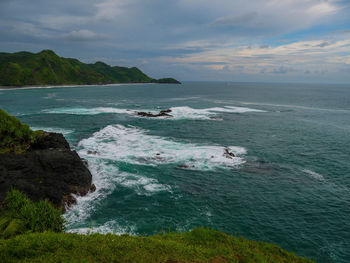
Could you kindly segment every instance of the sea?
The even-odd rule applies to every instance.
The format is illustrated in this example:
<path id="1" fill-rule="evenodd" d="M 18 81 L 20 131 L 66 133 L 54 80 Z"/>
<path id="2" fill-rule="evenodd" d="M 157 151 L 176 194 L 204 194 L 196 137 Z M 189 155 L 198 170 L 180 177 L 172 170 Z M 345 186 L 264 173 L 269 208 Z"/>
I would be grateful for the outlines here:
<path id="1" fill-rule="evenodd" d="M 181 232 L 204 226 L 249 239 L 274 243 L 287 250 L 319 262 L 350 262 L 350 85 L 210 82 L 185 82 L 180 85 L 146 84 L 94 86 L 52 87 L 0 90 L 0 107 L 29 125 L 33 129 L 62 133 L 79 155 L 87 161 L 97 190 L 83 197 L 77 197 L 79 202 L 65 213 L 67 231 L 84 234 L 93 232 L 139 235 L 149 235 L 173 231 Z M 150 118 L 137 116 L 138 111 L 156 112 L 169 109 L 173 117 Z"/>

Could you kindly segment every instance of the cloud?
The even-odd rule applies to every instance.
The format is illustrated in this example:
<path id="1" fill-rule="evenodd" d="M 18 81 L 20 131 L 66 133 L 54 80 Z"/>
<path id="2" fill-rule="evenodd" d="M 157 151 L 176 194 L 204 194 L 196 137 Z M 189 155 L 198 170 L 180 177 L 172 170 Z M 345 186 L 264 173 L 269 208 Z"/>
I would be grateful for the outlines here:
<path id="1" fill-rule="evenodd" d="M 313 73 L 320 73 L 324 74 L 326 68 L 332 69 L 333 72 L 341 65 L 345 66 L 350 63 L 350 39 L 329 42 L 324 40 L 302 41 L 298 41 L 291 43 L 278 45 L 273 47 L 269 46 L 237 46 L 214 48 L 194 54 L 189 54 L 179 58 L 174 58 L 168 57 L 163 59 L 168 62 L 185 64 L 188 63 L 200 65 L 201 64 L 207 68 L 209 64 L 212 70 L 220 70 L 224 68 L 236 70 L 238 66 L 244 66 L 244 73 L 249 74 L 256 74 L 260 73 L 269 74 L 290 74 L 295 75 L 313 68 Z"/>
<path id="2" fill-rule="evenodd" d="M 0 50 L 9 52 L 21 50 L 38 51 L 42 48 L 51 48 L 63 56 L 76 57 L 81 60 L 93 62 L 95 58 L 105 58 L 104 61 L 116 65 L 137 66 L 156 77 L 160 77 L 165 74 L 185 78 L 198 79 L 205 78 L 222 79 L 223 73 L 228 80 L 238 72 L 242 77 L 247 75 L 249 80 L 257 80 L 264 76 L 282 77 L 293 76 L 296 80 L 300 76 L 315 76 L 321 73 L 328 76 L 337 76 L 342 72 L 347 72 L 350 62 L 349 43 L 350 35 L 349 8 L 344 0 L 215 0 L 147 0 L 85 0 L 63 1 L 32 0 L 29 5 L 27 0 L 0 1 Z M 342 78 L 350 80 L 350 76 L 342 74 Z M 285 43 L 279 39 L 288 39 Z"/>
<path id="3" fill-rule="evenodd" d="M 94 32 L 93 32 L 89 30 L 84 29 L 80 30 L 74 30 L 68 33 L 62 35 L 61 38 L 68 40 L 75 41 L 85 41 L 98 40 L 102 38 L 103 36 Z"/>
<path id="4" fill-rule="evenodd" d="M 237 26 L 242 24 L 246 24 L 251 22 L 256 18 L 258 14 L 255 12 L 251 12 L 253 13 L 242 14 L 244 15 L 234 16 L 222 17 L 218 18 L 213 22 L 209 25 L 216 26 Z"/>
<path id="5" fill-rule="evenodd" d="M 95 16 L 97 19 L 106 20 L 115 20 L 119 16 L 125 12 L 124 8 L 133 1 L 119 0 L 108 0 L 96 4 L 97 12 Z"/>

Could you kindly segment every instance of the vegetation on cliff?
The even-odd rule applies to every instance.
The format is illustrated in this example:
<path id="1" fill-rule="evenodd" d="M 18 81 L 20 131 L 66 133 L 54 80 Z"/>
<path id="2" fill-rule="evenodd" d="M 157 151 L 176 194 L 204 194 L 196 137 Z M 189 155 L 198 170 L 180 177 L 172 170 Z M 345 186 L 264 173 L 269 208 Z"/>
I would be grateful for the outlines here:
<path id="1" fill-rule="evenodd" d="M 16 118 L 10 115 L 6 112 L 0 108 L 0 153 L 12 152 L 19 153 L 26 151 L 35 140 L 41 133 L 40 131 L 32 131 L 28 125 L 22 123 Z"/>
<path id="2" fill-rule="evenodd" d="M 124 83 L 180 83 L 172 78 L 158 80 L 151 78 L 135 67 L 130 68 L 117 66 L 112 67 L 102 62 L 97 62 L 93 64 L 85 64 L 76 59 L 60 57 L 51 50 L 44 50 L 36 54 L 28 52 L 8 53 L 0 53 L 0 86 L 20 86 L 43 85 L 64 85 L 101 84 Z"/>
<path id="3" fill-rule="evenodd" d="M 62 134 L 39 131 L 34 131 L 14 117 L 9 115 L 4 111 L 0 109 L 0 203 L 6 198 L 6 194 L 11 188 L 15 188 L 23 192 L 32 200 L 36 201 L 48 199 L 54 206 L 64 210 L 66 206 L 74 203 L 75 199 L 72 194 L 83 196 L 90 191 L 94 191 L 94 185 L 92 185 L 92 176 L 86 165 L 76 152 L 72 150 Z"/>
<path id="4" fill-rule="evenodd" d="M 38 202 L 33 202 L 27 198 L 24 194 L 17 190 L 13 189 L 7 193 L 7 196 L 2 207 L 0 207 L 0 237 L 9 238 L 21 234 L 36 232 L 44 232 L 48 231 L 57 232 L 62 232 L 64 228 L 64 221 L 59 210 L 55 209 L 47 200 L 41 200 Z"/>
<path id="5" fill-rule="evenodd" d="M 107 234 L 90 234 L 84 235 L 69 233 L 63 233 L 63 221 L 59 211 L 52 207 L 48 201 L 32 202 L 17 190 L 12 190 L 8 194 L 3 206 L 0 211 L 0 254 L 1 262 L 142 262 L 146 263 L 173 262 L 268 262 L 282 262 L 305 263 L 313 261 L 298 257 L 294 254 L 286 251 L 275 245 L 263 242 L 257 242 L 231 236 L 221 232 L 205 228 L 199 228 L 183 233 L 167 233 L 144 237 L 138 236 Z"/>

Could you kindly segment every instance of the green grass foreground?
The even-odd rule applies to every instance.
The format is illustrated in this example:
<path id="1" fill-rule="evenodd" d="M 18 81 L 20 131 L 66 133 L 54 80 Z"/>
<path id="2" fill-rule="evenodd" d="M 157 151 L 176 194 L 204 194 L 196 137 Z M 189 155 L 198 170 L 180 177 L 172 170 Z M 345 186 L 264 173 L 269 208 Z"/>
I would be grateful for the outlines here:
<path id="1" fill-rule="evenodd" d="M 33 202 L 20 192 L 13 189 L 8 194 L 0 210 L 0 262 L 143 262 L 147 263 L 174 262 L 276 262 L 313 262 L 299 257 L 286 251 L 275 245 L 263 242 L 257 242 L 231 236 L 221 232 L 205 228 L 199 228 L 183 233 L 168 233 L 144 237 L 138 236 L 107 234 L 108 235 L 97 234 L 79 235 L 81 234 L 64 233 L 64 221 L 59 210 L 55 209 L 48 201 Z"/>
<path id="2" fill-rule="evenodd" d="M 3 262 L 142 262 L 146 263 L 175 262 L 274 262 L 278 263 L 287 262 L 312 262 L 312 261 L 298 257 L 274 245 L 262 242 L 249 241 L 242 238 L 238 238 L 213 230 L 203 228 L 199 228 L 182 234 L 176 233 L 171 233 L 146 237 L 142 237 L 126 235 L 119 236 L 112 234 L 103 235 L 99 234 L 84 235 L 65 233 L 37 233 L 21 235 L 7 240 L 0 240 L 0 257 Z"/>

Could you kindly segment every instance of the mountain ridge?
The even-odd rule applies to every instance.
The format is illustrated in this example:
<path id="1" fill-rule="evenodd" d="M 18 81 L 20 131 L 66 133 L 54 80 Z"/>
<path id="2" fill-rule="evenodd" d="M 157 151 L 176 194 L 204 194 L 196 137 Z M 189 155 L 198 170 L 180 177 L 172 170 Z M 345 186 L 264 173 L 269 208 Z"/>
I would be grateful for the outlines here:
<path id="1" fill-rule="evenodd" d="M 156 83 L 179 84 L 180 82 L 172 78 L 155 79 L 148 76 L 136 67 L 126 68 L 128 67 L 112 66 L 100 61 L 89 64 L 84 63 L 74 58 L 66 58 L 58 56 L 53 50 L 43 50 L 37 53 L 24 51 L 13 53 L 8 53 L 0 52 L 0 86 L 14 87 L 23 86 L 50 85 L 96 85 L 107 84 L 130 83 Z"/>

